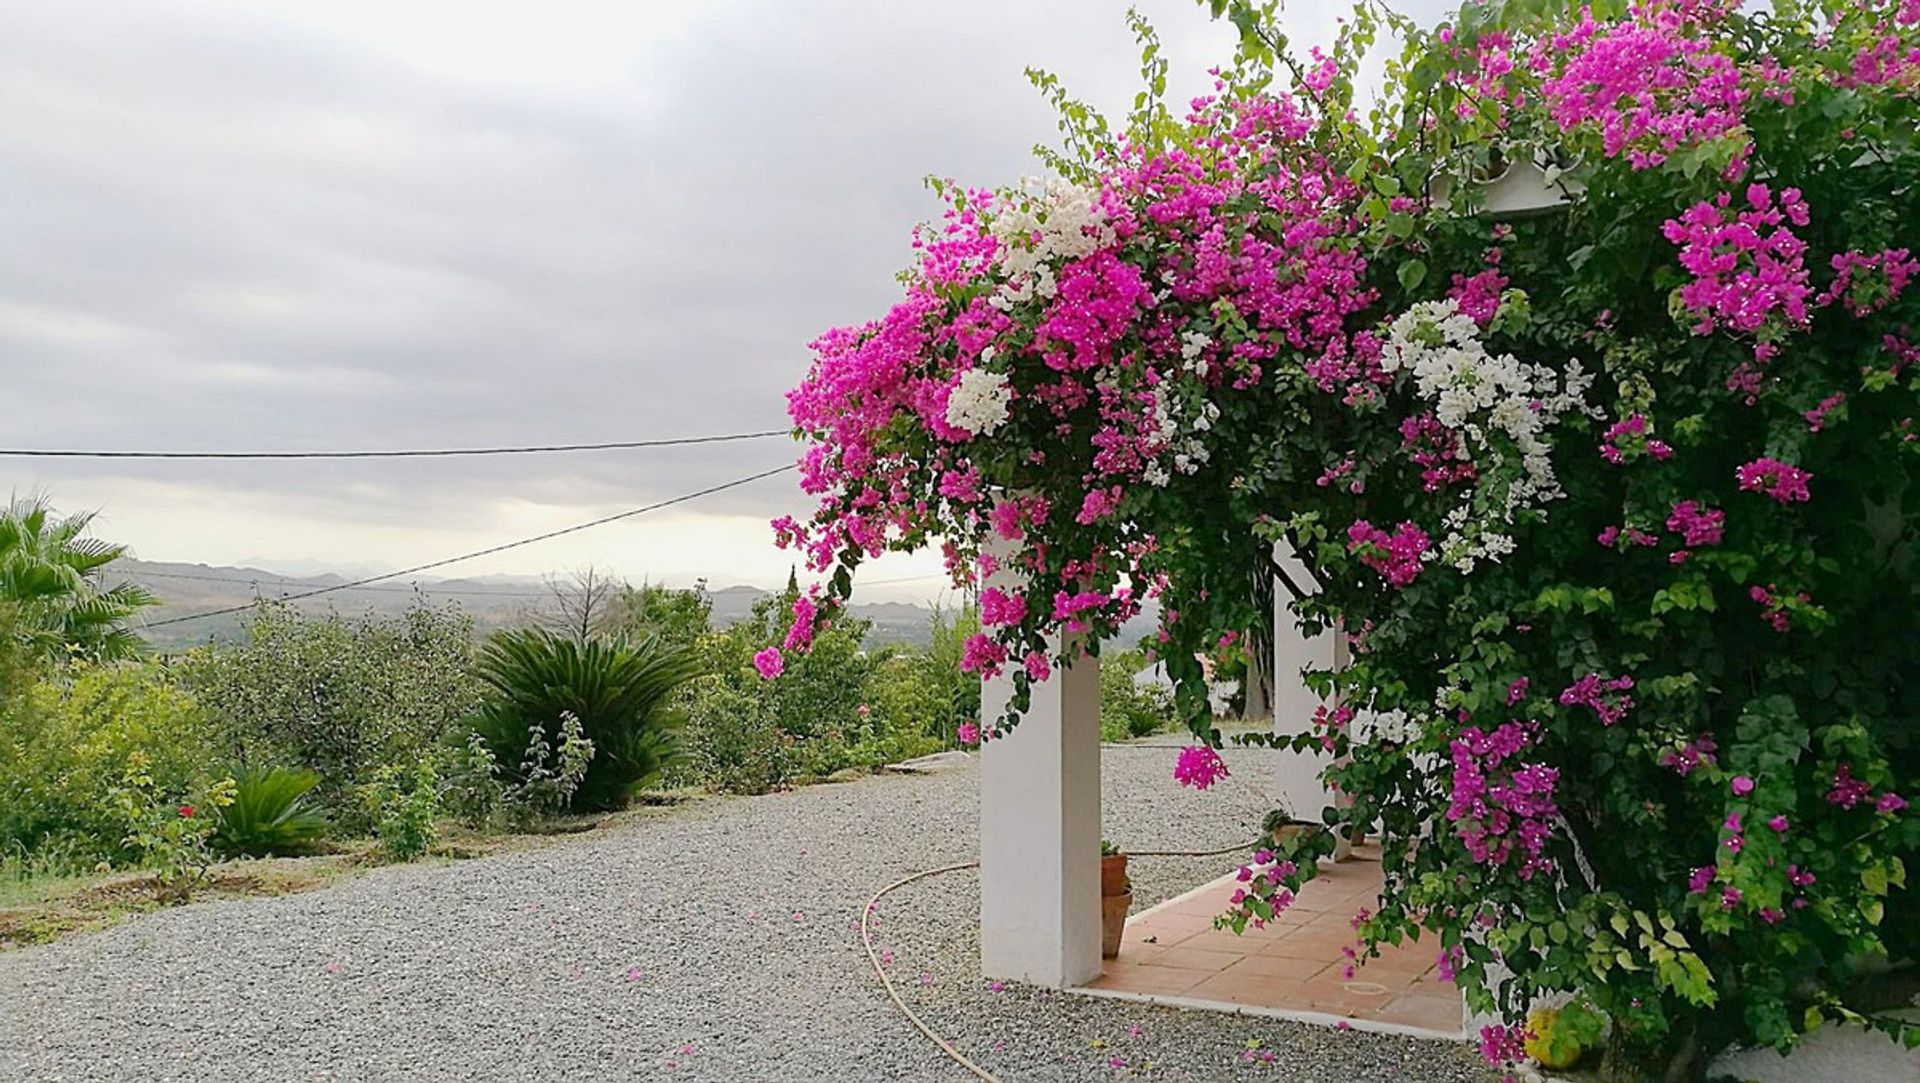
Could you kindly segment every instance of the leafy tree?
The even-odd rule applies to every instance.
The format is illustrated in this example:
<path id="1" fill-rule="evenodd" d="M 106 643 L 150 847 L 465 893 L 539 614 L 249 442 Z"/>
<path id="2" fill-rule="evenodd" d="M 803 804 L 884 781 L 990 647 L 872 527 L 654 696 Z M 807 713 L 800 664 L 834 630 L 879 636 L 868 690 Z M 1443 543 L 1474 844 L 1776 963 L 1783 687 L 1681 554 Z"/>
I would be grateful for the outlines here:
<path id="1" fill-rule="evenodd" d="M 0 516 L 0 597 L 15 608 L 21 633 L 35 652 L 50 658 L 70 654 L 102 661 L 134 657 L 143 644 L 127 623 L 141 610 L 158 600 L 142 587 L 129 583 L 105 585 L 106 568 L 126 553 L 125 547 L 87 536 L 93 513 L 59 517 L 43 496 L 12 501 Z"/>
<path id="2" fill-rule="evenodd" d="M 637 587 L 623 584 L 620 593 L 609 606 L 604 625 L 606 632 L 637 638 L 646 635 L 656 636 L 670 644 L 692 647 L 711 631 L 712 601 L 706 590 L 705 580 L 701 580 L 692 589 L 680 590 L 653 583 L 643 583 Z"/>
<path id="3" fill-rule="evenodd" d="M 314 795 L 346 819 L 363 813 L 354 791 L 383 766 L 414 763 L 464 734 L 463 721 L 478 703 L 480 687 L 472 672 L 473 622 L 454 608 L 437 609 L 422 604 L 395 618 L 302 615 L 284 604 L 262 602 L 255 612 L 243 644 L 210 646 L 191 653 L 180 666 L 185 682 L 210 713 L 230 753 L 249 765 L 296 765 L 321 775 Z"/>

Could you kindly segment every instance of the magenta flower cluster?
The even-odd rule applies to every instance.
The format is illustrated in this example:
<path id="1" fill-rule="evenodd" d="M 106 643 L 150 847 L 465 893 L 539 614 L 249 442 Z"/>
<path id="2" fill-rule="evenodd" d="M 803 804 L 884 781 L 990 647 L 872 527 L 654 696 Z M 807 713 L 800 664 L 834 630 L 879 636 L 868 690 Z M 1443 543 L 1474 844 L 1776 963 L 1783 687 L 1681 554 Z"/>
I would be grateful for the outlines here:
<path id="1" fill-rule="evenodd" d="M 1532 61 L 1536 70 L 1558 72 L 1542 84 L 1552 118 L 1568 131 L 1590 124 L 1598 128 L 1607 157 L 1625 157 L 1637 169 L 1657 167 L 1678 151 L 1738 130 L 1743 124 L 1742 108 L 1749 94 L 1732 59 L 1714 49 L 1712 41 L 1657 3 L 1632 8 L 1633 20 L 1613 25 L 1598 24 L 1588 10 L 1578 25 L 1542 44 Z"/>
<path id="2" fill-rule="evenodd" d="M 1554 861 L 1542 852 L 1559 811 L 1553 797 L 1559 771 L 1540 764 L 1518 764 L 1514 762 L 1531 743 L 1531 727 L 1511 721 L 1486 734 L 1476 727 L 1466 727 L 1450 744 L 1453 772 L 1447 818 L 1475 861 L 1500 867 L 1513 861 L 1522 880 L 1554 867 Z"/>
<path id="3" fill-rule="evenodd" d="M 1783 634 L 1789 631 L 1791 625 L 1790 606 L 1775 584 L 1770 583 L 1764 586 L 1756 584 L 1749 588 L 1749 598 L 1762 608 L 1761 617 L 1777 632 Z M 1811 603 L 1811 598 L 1806 592 L 1797 592 L 1792 600 L 1802 606 Z"/>
<path id="4" fill-rule="evenodd" d="M 1811 473 L 1795 466 L 1772 458 L 1758 458 L 1736 468 L 1736 479 L 1740 490 L 1762 493 L 1783 504 L 1809 501 Z"/>
<path id="5" fill-rule="evenodd" d="M 1803 259 L 1808 245 L 1787 226 L 1804 227 L 1809 223 L 1808 208 L 1797 189 L 1785 188 L 1776 196 L 1766 184 L 1753 183 L 1745 190 L 1746 208 L 1735 212 L 1729 192 L 1697 204 L 1663 226 L 1664 237 L 1680 247 L 1679 262 L 1695 279 L 1679 288 L 1680 302 L 1695 319 L 1694 331 L 1704 334 L 1721 327 L 1752 334 L 1773 320 L 1795 328 L 1807 326 L 1813 291 Z"/>
<path id="6" fill-rule="evenodd" d="M 1185 746 L 1179 754 L 1174 771 L 1174 778 L 1182 785 L 1204 791 L 1221 778 L 1228 777 L 1230 773 L 1225 763 L 1214 748 L 1203 745 Z"/>
<path id="7" fill-rule="evenodd" d="M 1423 554 L 1431 547 L 1430 537 L 1413 522 L 1402 521 L 1391 535 L 1366 520 L 1358 520 L 1348 528 L 1349 551 L 1357 554 L 1365 565 L 1377 572 L 1393 587 L 1400 588 L 1410 584 L 1421 574 Z"/>
<path id="8" fill-rule="evenodd" d="M 1627 694 L 1635 685 L 1630 674 L 1609 679 L 1597 674 L 1586 674 L 1562 691 L 1558 702 L 1564 706 L 1583 706 L 1591 708 L 1605 727 L 1615 725 L 1633 706 L 1635 701 Z"/>
<path id="9" fill-rule="evenodd" d="M 1624 463 L 1633 452 L 1644 452 L 1648 457 L 1660 461 L 1668 460 L 1672 454 L 1672 448 L 1661 440 L 1648 438 L 1649 423 L 1643 415 L 1635 413 L 1613 424 L 1603 434 L 1599 453 L 1607 462 L 1617 465 Z"/>

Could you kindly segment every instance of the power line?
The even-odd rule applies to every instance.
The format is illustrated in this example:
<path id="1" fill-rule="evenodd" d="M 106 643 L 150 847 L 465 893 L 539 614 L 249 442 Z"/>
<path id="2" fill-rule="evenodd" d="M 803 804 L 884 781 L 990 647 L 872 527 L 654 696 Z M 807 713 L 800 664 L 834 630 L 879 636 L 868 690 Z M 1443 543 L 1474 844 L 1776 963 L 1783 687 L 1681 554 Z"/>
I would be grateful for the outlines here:
<path id="1" fill-rule="evenodd" d="M 526 538 L 396 571 L 284 596 L 279 601 L 294 601 L 366 586 L 517 548 L 637 516 L 727 490 L 797 469 L 795 465 L 789 464 L 641 507 Z M 145 627 L 152 628 L 247 611 L 255 607 L 249 604 L 156 621 Z"/>
<path id="2" fill-rule="evenodd" d="M 289 588 L 303 585 L 298 580 L 285 577 L 271 578 L 200 575 L 142 570 L 131 570 L 120 572 L 130 581 L 152 578 L 239 584 L 263 587 Z M 525 598 L 548 597 L 552 591 L 523 591 L 441 588 L 418 584 L 412 584 L 406 587 L 362 587 L 353 589 L 371 592 L 402 593 L 416 592 L 440 595 L 465 595 L 504 598 Z"/>
<path id="3" fill-rule="evenodd" d="M 335 451 L 208 452 L 0 449 L 0 457 L 74 458 L 167 460 L 289 460 L 450 457 L 597 451 L 695 445 L 760 439 L 789 435 L 788 430 L 765 430 L 761 431 L 679 438 L 580 444 L 443 449 Z"/>
<path id="4" fill-rule="evenodd" d="M 872 587 L 935 580 L 949 580 L 949 576 L 943 573 L 932 573 L 912 576 L 868 581 L 859 581 L 855 582 L 855 587 Z"/>

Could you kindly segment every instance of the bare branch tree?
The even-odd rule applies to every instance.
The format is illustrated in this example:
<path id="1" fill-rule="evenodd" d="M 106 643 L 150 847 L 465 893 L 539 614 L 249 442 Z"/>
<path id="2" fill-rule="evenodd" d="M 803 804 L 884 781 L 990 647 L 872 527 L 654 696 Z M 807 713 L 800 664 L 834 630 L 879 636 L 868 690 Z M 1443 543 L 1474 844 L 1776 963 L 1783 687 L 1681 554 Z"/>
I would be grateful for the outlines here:
<path id="1" fill-rule="evenodd" d="M 545 583 L 553 598 L 529 615 L 541 626 L 582 641 L 604 632 L 619 600 L 628 587 L 624 580 L 589 565 L 569 572 L 564 577 L 551 575 L 545 577 Z"/>

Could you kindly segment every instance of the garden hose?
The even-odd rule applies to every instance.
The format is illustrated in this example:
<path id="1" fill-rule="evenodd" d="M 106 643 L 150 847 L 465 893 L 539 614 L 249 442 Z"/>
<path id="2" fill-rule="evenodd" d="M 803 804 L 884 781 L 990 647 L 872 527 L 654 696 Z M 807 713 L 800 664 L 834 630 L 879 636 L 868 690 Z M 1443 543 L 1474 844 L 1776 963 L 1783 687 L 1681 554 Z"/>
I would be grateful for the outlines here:
<path id="1" fill-rule="evenodd" d="M 870 963 L 892 1003 L 926 1037 L 958 1064 L 986 1083 L 1001 1083 L 995 1076 L 959 1051 L 948 1041 L 939 1035 L 902 999 L 876 953 L 871 934 L 871 919 L 881 899 L 890 892 L 918 880 L 950 872 L 978 868 L 979 862 L 973 861 L 914 873 L 897 880 L 876 892 L 864 907 L 859 922 L 862 943 Z"/>
<path id="2" fill-rule="evenodd" d="M 912 873 L 882 887 L 868 900 L 859 917 L 859 928 L 863 947 L 874 972 L 891 1002 L 923 1035 L 960 1066 L 985 1083 L 1002 1083 L 993 1074 L 958 1050 L 953 1044 L 938 1033 L 903 1000 L 882 963 L 873 943 L 871 921 L 881 899 L 893 891 L 920 880 L 952 872 L 978 869 L 979 861 L 970 861 Z M 1248 850 L 1258 843 L 1256 839 L 1210 850 L 1156 850 L 1128 851 L 1129 857 L 1182 857 L 1195 858 L 1214 857 Z M 1271 804 L 1271 797 L 1248 781 L 1230 776 Z M 1150 748 L 1158 750 L 1168 746 L 1115 744 L 1103 744 L 1102 748 Z"/>
<path id="3" fill-rule="evenodd" d="M 869 899 L 862 911 L 859 922 L 862 943 L 870 964 L 892 1003 L 920 1032 L 950 1058 L 985 1083 L 1002 1083 L 997 1077 L 961 1052 L 950 1042 L 941 1036 L 902 999 L 876 952 L 871 933 L 871 920 L 881 899 L 895 890 L 920 880 L 947 873 L 978 869 L 979 861 L 972 861 L 911 873 L 883 887 Z M 1205 851 L 1187 851 L 1175 850 L 1130 852 L 1129 857 L 1213 857 L 1246 850 L 1252 844 L 1244 843 Z"/>

